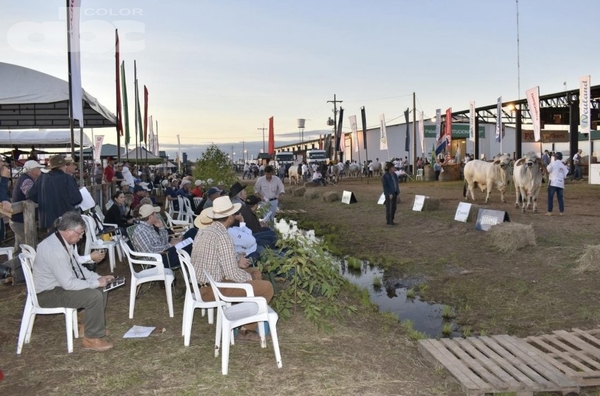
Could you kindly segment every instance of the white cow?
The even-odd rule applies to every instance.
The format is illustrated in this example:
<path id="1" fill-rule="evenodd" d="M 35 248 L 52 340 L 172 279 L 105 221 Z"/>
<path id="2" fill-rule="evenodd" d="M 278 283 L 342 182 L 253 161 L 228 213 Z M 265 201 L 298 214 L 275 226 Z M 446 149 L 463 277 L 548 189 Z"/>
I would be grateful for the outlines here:
<path id="1" fill-rule="evenodd" d="M 289 183 L 290 185 L 292 184 L 292 180 L 294 180 L 294 184 L 299 184 L 299 181 L 302 175 L 298 173 L 298 166 L 300 164 L 292 164 L 288 170 Z"/>
<path id="2" fill-rule="evenodd" d="M 516 192 L 516 198 L 515 207 L 519 207 L 519 197 L 522 197 L 522 212 L 525 213 L 532 203 L 534 213 L 537 212 L 537 198 L 541 188 L 543 172 L 543 164 L 540 158 L 538 158 L 535 152 L 530 151 L 526 155 L 515 162 L 513 176 Z"/>
<path id="3" fill-rule="evenodd" d="M 378 158 L 374 161 L 372 161 L 371 166 L 371 167 L 373 171 L 373 175 L 377 176 L 381 176 L 382 170 L 382 165 L 380 161 L 379 163 L 379 158 Z"/>
<path id="4" fill-rule="evenodd" d="M 464 177 L 465 181 L 463 193 L 463 196 L 468 199 L 467 190 L 470 192 L 472 200 L 475 201 L 474 192 L 475 185 L 479 187 L 483 193 L 485 189 L 487 193 L 485 202 L 488 203 L 491 191 L 494 186 L 501 192 L 501 201 L 506 202 L 504 195 L 508 181 L 507 171 L 510 165 L 511 161 L 510 155 L 506 154 L 501 154 L 495 158 L 493 162 L 487 162 L 479 160 L 469 161 L 464 168 Z"/>
<path id="5" fill-rule="evenodd" d="M 361 174 L 361 165 L 357 163 L 352 163 L 348 165 L 348 168 L 347 173 L 349 177 L 359 177 Z"/>

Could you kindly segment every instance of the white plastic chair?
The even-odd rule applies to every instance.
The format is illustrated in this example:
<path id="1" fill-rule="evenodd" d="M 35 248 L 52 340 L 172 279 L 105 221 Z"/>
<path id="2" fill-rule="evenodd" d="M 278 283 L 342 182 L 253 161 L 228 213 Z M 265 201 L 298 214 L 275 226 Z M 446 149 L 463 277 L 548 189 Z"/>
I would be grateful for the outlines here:
<path id="1" fill-rule="evenodd" d="M 189 198 L 185 197 L 181 197 L 181 201 L 183 202 L 183 207 L 184 215 L 183 220 L 188 221 L 192 225 L 196 216 L 192 208 L 191 202 Z"/>
<path id="2" fill-rule="evenodd" d="M 278 319 L 278 315 L 267 303 L 265 297 L 254 297 L 251 284 L 237 283 L 229 283 L 215 282 L 205 269 L 204 273 L 208 279 L 214 294 L 216 301 L 221 301 L 226 303 L 235 304 L 230 306 L 223 304 L 219 304 L 217 308 L 218 312 L 215 346 L 215 357 L 218 357 L 219 351 L 222 345 L 222 374 L 226 376 L 228 372 L 229 352 L 230 346 L 233 342 L 232 333 L 233 329 L 249 323 L 263 322 L 258 325 L 259 334 L 261 339 L 261 347 L 266 349 L 266 343 L 264 323 L 268 322 L 272 339 L 276 360 L 277 367 L 282 368 L 282 362 L 277 335 L 276 326 Z M 247 297 L 227 297 L 220 293 L 219 287 L 228 288 L 242 288 L 246 290 Z"/>
<path id="3" fill-rule="evenodd" d="M 173 219 L 169 213 L 165 212 L 166 220 L 166 226 L 171 229 L 174 233 L 179 233 L 183 234 L 190 228 L 192 223 L 185 221 Z"/>
<path id="4" fill-rule="evenodd" d="M 26 282 L 27 290 L 27 297 L 23 312 L 16 353 L 20 354 L 22 350 L 23 344 L 29 344 L 36 315 L 41 314 L 64 314 L 66 327 L 68 353 L 73 353 L 73 336 L 78 339 L 79 335 L 78 328 L 77 309 L 64 307 L 47 308 L 43 308 L 39 306 L 32 273 L 32 267 L 35 256 L 27 251 L 19 255 Z"/>
<path id="5" fill-rule="evenodd" d="M 118 230 L 119 228 L 118 224 L 112 223 L 106 223 L 104 214 L 101 209 L 99 205 L 96 205 L 95 209 L 94 207 L 94 212 L 99 221 L 102 223 L 103 227 L 112 227 L 116 229 L 114 230 Z M 112 239 L 117 243 L 115 243 L 116 247 L 116 251 L 120 262 L 123 258 L 122 255 L 123 255 L 118 242 L 118 239 L 122 237 L 120 234 L 115 234 Z"/>
<path id="6" fill-rule="evenodd" d="M 14 248 L 13 246 L 10 247 L 0 247 L 0 255 L 7 255 L 8 259 L 7 260 L 13 260 Z"/>
<path id="7" fill-rule="evenodd" d="M 200 204 L 203 199 L 202 197 L 193 197 L 193 201 L 196 208 L 199 204 Z"/>
<path id="8" fill-rule="evenodd" d="M 133 319 L 134 308 L 136 298 L 137 286 L 147 282 L 158 281 L 164 281 L 168 307 L 170 317 L 174 317 L 173 307 L 172 286 L 174 279 L 173 271 L 169 268 L 165 268 L 160 254 L 132 251 L 124 240 L 120 240 L 119 242 L 129 264 L 131 272 L 130 291 L 130 296 L 129 319 Z M 140 265 L 150 267 L 136 272 L 133 265 Z"/>
<path id="9" fill-rule="evenodd" d="M 86 224 L 86 241 L 84 251 L 84 255 L 89 255 L 92 249 L 107 249 L 109 254 L 110 271 L 113 272 L 116 265 L 115 258 L 115 251 L 117 242 L 112 240 L 110 241 L 106 241 L 97 238 L 97 225 L 95 220 L 91 217 L 87 215 L 81 215 Z"/>
<path id="10" fill-rule="evenodd" d="M 184 336 L 184 346 L 189 346 L 190 342 L 191 332 L 194 314 L 196 308 L 202 308 L 202 316 L 205 315 L 206 310 L 208 310 L 208 324 L 214 324 L 214 310 L 220 303 L 216 301 L 203 301 L 201 297 L 200 290 L 197 282 L 196 273 L 191 261 L 189 254 L 185 250 L 179 249 L 177 252 L 181 263 L 181 267 L 186 287 L 186 291 L 183 311 L 182 332 L 182 336 Z"/>
<path id="11" fill-rule="evenodd" d="M 424 179 L 423 177 L 424 173 L 423 169 L 417 169 L 416 178 L 416 180 L 420 180 L 423 181 Z"/>

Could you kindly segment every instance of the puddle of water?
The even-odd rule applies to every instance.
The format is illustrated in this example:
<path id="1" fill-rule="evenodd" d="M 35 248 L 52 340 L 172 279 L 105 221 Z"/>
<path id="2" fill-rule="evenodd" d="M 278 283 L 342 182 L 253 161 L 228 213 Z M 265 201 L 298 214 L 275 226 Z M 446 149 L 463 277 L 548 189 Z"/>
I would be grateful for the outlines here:
<path id="1" fill-rule="evenodd" d="M 442 304 L 431 304 L 420 300 L 418 296 L 413 299 L 405 297 L 408 290 L 424 282 L 424 278 L 387 279 L 383 270 L 375 266 L 371 266 L 366 262 L 362 262 L 360 271 L 348 268 L 347 261 L 335 258 L 331 259 L 339 263 L 341 274 L 352 283 L 363 289 L 368 289 L 371 301 L 377 305 L 382 312 L 390 312 L 396 314 L 401 321 L 408 320 L 412 321 L 414 329 L 434 338 L 442 336 L 442 328 L 445 322 L 442 316 L 443 308 Z M 314 230 L 305 231 L 298 229 L 297 222 L 282 219 L 275 223 L 276 229 L 282 234 L 283 238 L 305 238 L 307 245 L 318 240 L 315 236 Z M 382 280 L 380 287 L 374 287 L 375 278 Z M 460 336 L 459 332 L 453 332 L 451 336 Z"/>

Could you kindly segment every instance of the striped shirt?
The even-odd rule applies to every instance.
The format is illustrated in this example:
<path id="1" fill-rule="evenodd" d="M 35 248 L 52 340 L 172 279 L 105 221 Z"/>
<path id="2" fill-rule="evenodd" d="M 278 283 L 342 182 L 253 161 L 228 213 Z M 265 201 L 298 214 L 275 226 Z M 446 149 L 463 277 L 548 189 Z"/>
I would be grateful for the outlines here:
<path id="1" fill-rule="evenodd" d="M 227 231 L 226 227 L 220 221 L 215 221 L 196 236 L 193 246 L 191 258 L 191 262 L 195 269 L 198 283 L 202 285 L 208 283 L 208 278 L 203 274 L 205 269 L 215 281 L 220 282 L 226 280 L 242 283 L 252 280 L 251 275 L 243 269 L 238 267 L 238 262 L 233 242 Z"/>

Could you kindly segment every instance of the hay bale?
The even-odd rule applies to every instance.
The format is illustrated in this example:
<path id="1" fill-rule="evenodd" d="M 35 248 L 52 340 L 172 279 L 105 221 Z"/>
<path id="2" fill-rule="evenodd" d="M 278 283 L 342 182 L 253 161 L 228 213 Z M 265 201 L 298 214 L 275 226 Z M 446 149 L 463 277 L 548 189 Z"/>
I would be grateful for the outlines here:
<path id="1" fill-rule="evenodd" d="M 600 245 L 586 245 L 583 253 L 580 258 L 576 261 L 577 267 L 573 270 L 577 273 L 581 273 L 589 271 L 598 271 L 600 268 Z"/>
<path id="2" fill-rule="evenodd" d="M 320 185 L 316 183 L 315 183 L 311 181 L 312 182 L 306 182 L 304 183 L 304 187 L 308 188 L 317 187 Z"/>
<path id="3" fill-rule="evenodd" d="M 293 196 L 296 197 L 300 197 L 304 196 L 305 192 L 306 192 L 306 188 L 304 187 L 299 187 L 295 189 L 294 189 L 292 193 Z"/>
<path id="4" fill-rule="evenodd" d="M 510 222 L 505 222 L 491 227 L 488 232 L 490 244 L 495 247 L 502 253 L 511 253 L 527 246 L 536 246 L 536 239 L 534 230 L 532 225 L 527 225 Z"/>
<path id="5" fill-rule="evenodd" d="M 333 202 L 340 201 L 341 199 L 341 197 L 338 192 L 334 191 L 329 191 L 325 193 L 324 193 L 322 197 L 323 201 L 328 202 Z"/>
<path id="6" fill-rule="evenodd" d="M 424 201 L 423 207 L 423 211 L 430 211 L 439 209 L 440 205 L 440 199 L 430 197 L 426 197 Z"/>
<path id="7" fill-rule="evenodd" d="M 318 198 L 321 196 L 321 190 L 320 190 L 316 188 L 308 188 L 305 193 L 304 195 L 305 199 L 310 200 Z"/>

